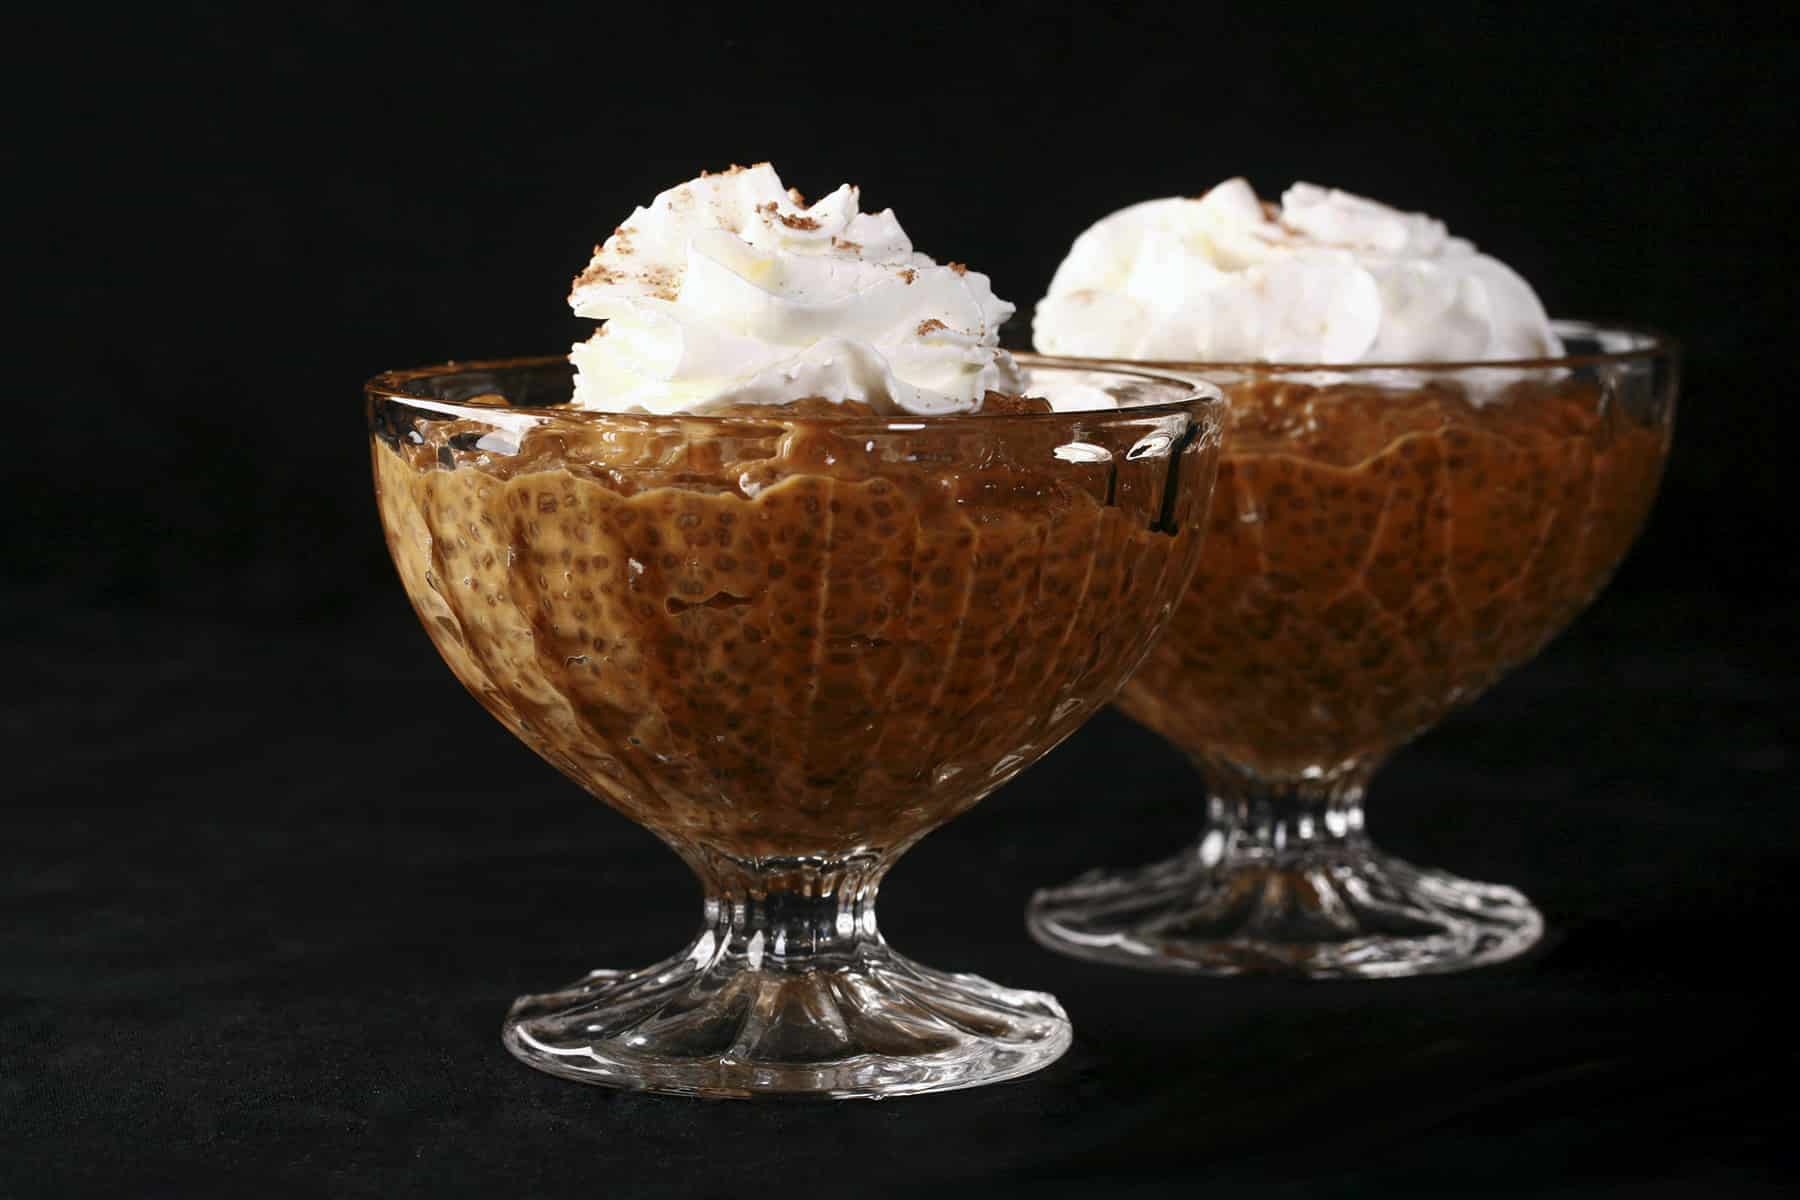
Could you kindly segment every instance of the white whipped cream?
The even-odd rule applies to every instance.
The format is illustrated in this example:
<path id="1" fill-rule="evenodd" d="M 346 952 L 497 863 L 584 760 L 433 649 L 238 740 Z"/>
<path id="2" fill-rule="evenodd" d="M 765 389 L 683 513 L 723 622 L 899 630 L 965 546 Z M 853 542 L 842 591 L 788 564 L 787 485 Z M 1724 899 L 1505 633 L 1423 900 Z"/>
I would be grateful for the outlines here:
<path id="1" fill-rule="evenodd" d="M 1017 394 L 1023 382 L 1011 356 L 998 348 L 998 329 L 1015 308 L 994 296 L 985 275 L 917 253 L 891 211 L 862 213 L 857 188 L 846 184 L 809 207 L 765 164 L 702 176 L 664 192 L 634 212 L 596 252 L 568 298 L 577 315 L 605 321 L 592 338 L 573 347 L 576 407 L 614 411 L 703 412 L 734 403 L 781 404 L 809 397 L 866 403 L 878 411 L 921 415 L 976 412 L 989 389 Z"/>
<path id="2" fill-rule="evenodd" d="M 1150 200 L 1110 214 L 1078 236 L 1034 313 L 1034 345 L 1043 353 L 1152 360 L 1321 364 L 1500 360 L 1561 355 L 1562 347 L 1535 292 L 1519 275 L 1423 214 L 1404 213 L 1367 199 L 1305 183 L 1289 187 L 1279 208 L 1262 203 L 1246 181 L 1234 178 L 1199 197 Z"/>

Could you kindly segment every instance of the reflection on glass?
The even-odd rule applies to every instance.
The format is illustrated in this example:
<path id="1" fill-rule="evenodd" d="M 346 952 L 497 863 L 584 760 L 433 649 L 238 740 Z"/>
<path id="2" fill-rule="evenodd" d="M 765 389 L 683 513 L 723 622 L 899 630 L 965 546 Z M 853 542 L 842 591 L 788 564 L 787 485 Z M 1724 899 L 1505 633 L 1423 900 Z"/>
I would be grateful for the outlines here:
<path id="1" fill-rule="evenodd" d="M 562 991 L 521 998 L 503 1026 L 507 1047 L 536 1068 L 588 1082 L 687 1094 L 877 1096 L 963 1087 L 1014 1077 L 1048 1064 L 1069 1044 L 1069 1024 L 1053 997 L 916 965 L 887 948 L 874 921 L 877 886 L 901 852 L 1040 757 L 1113 696 L 1167 619 L 1192 574 L 1217 461 L 1221 402 L 1203 387 L 1134 373 L 1047 369 L 1036 386 L 1100 388 L 1129 406 L 1106 411 L 880 420 L 809 402 L 705 417 L 657 417 L 507 406 L 567 396 L 569 368 L 558 361 L 528 361 L 385 375 L 369 388 L 378 505 L 399 575 L 426 629 L 456 676 L 506 727 L 588 791 L 661 836 L 698 875 L 705 894 L 703 928 L 686 950 L 645 969 L 596 971 Z"/>
<path id="2" fill-rule="evenodd" d="M 1207 830 L 1197 844 L 1170 860 L 1134 870 L 1099 870 L 1033 897 L 1027 920 L 1042 943 L 1081 957 L 1157 969 L 1215 974 L 1263 971 L 1318 976 L 1386 976 L 1450 970 L 1511 957 L 1538 940 L 1542 918 L 1520 892 L 1415 867 L 1378 851 L 1364 834 L 1363 797 L 1370 776 L 1389 754 L 1538 650 L 1595 596 L 1636 536 L 1652 503 L 1669 443 L 1676 388 L 1675 349 L 1663 340 L 1633 331 L 1559 323 L 1568 356 L 1539 363 L 1295 369 L 1194 364 L 1181 368 L 1222 386 L 1229 404 L 1228 432 L 1201 567 L 1173 625 L 1120 696 L 1120 707 L 1191 755 L 1206 779 Z"/>

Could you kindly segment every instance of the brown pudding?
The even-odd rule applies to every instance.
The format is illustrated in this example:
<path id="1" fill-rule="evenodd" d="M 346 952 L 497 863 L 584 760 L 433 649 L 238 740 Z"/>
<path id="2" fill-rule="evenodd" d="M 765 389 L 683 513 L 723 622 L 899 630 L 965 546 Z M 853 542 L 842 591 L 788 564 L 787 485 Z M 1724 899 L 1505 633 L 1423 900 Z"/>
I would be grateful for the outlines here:
<path id="1" fill-rule="evenodd" d="M 396 567 L 432 638 L 460 680 L 510 729 L 589 790 L 678 845 L 698 845 L 740 859 L 896 850 L 968 806 L 1080 724 L 1135 667 L 1190 576 L 1216 459 L 1218 434 L 1186 410 L 1031 416 L 1039 404 L 995 401 L 1008 414 L 893 425 L 819 402 L 694 419 L 581 413 L 507 417 L 532 426 L 510 434 L 465 409 L 447 420 L 379 398 L 390 410 L 372 444 L 378 501 Z M 1055 451 L 1073 440 L 1111 448 L 1110 462 L 1069 461 Z M 1173 449 L 1126 458 L 1156 428 L 1175 431 Z"/>
<path id="2" fill-rule="evenodd" d="M 1387 753 L 1535 652 L 1595 595 L 1633 540 L 1650 506 L 1668 446 L 1667 423 L 1641 421 L 1592 379 L 1518 381 L 1476 401 L 1452 382 L 1396 389 L 1361 385 L 1313 386 L 1267 377 L 1226 385 L 1230 425 L 1201 566 L 1175 622 L 1119 698 L 1123 709 L 1206 763 L 1229 762 L 1275 780 Z"/>

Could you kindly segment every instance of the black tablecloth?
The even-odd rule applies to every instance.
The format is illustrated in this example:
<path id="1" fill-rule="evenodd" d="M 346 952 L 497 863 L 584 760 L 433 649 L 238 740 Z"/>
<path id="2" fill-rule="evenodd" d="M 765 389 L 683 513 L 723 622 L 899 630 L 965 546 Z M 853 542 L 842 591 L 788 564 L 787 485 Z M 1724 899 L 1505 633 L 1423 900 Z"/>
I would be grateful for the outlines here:
<path id="1" fill-rule="evenodd" d="M 1057 993 L 1077 1024 L 1075 1047 L 1048 1071 L 1005 1086 L 874 1104 L 706 1103 L 589 1089 L 528 1071 L 498 1045 L 498 1022 L 513 995 L 559 984 L 594 966 L 641 965 L 675 949 L 695 928 L 698 891 L 666 849 L 541 764 L 460 692 L 395 590 L 349 626 L 255 628 L 222 620 L 77 613 L 45 618 L 8 652 L 26 704 L 7 709 L 14 802 L 4 817 L 0 949 L 0 1195 L 732 1195 L 793 1183 L 883 1196 L 968 1184 L 999 1194 L 1074 1196 L 1264 1189 L 1313 1195 L 1386 1191 L 1773 1195 L 1793 1114 L 1791 1008 L 1775 981 L 1793 946 L 1795 691 L 1779 643 L 1711 622 L 1668 620 L 1681 606 L 1648 598 L 1608 600 L 1538 661 L 1396 758 L 1379 778 L 1370 807 L 1372 831 L 1393 852 L 1528 890 L 1551 921 L 1542 947 L 1516 963 L 1450 978 L 1330 984 L 1172 978 L 1085 965 L 1036 948 L 1023 934 L 1020 909 L 1030 890 L 1093 864 L 1147 861 L 1194 832 L 1196 781 L 1176 753 L 1110 710 L 998 795 L 923 843 L 893 871 L 881 901 L 885 935 L 920 961 Z"/>

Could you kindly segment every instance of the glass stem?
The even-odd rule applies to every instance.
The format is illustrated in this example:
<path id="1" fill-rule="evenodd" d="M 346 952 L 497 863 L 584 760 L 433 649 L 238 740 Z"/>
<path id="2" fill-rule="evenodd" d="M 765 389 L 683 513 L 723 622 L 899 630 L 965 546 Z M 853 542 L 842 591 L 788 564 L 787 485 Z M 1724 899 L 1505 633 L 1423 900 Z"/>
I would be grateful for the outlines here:
<path id="1" fill-rule="evenodd" d="M 1208 825 L 1198 850 L 1203 865 L 1286 866 L 1348 856 L 1365 848 L 1363 797 L 1376 762 L 1354 762 L 1319 778 L 1270 780 L 1234 765 L 1211 762 L 1202 765 L 1208 782 Z"/>
<path id="2" fill-rule="evenodd" d="M 691 953 L 712 962 L 726 961 L 749 969 L 794 973 L 835 967 L 888 953 L 876 924 L 875 905 L 879 884 L 896 856 L 870 854 L 837 859 L 798 857 L 740 860 L 709 849 L 689 847 L 682 854 L 700 877 L 705 893 L 703 930 Z"/>

